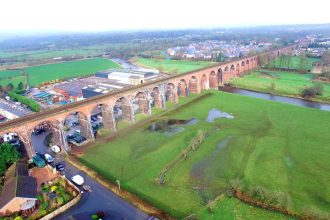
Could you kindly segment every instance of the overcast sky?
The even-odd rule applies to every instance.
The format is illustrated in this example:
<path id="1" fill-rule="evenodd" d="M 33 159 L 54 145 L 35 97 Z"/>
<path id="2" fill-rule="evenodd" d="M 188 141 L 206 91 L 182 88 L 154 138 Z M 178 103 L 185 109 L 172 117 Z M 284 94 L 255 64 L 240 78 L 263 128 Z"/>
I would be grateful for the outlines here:
<path id="1" fill-rule="evenodd" d="M 321 23 L 330 23 L 330 16 L 329 12 L 330 0 L 245 0 L 0 0 L 0 31 L 5 32 L 46 31 L 102 31 L 121 30 L 144 29 L 172 29 L 195 28 L 206 28 L 240 26 L 272 25 L 281 24 L 298 24 Z"/>

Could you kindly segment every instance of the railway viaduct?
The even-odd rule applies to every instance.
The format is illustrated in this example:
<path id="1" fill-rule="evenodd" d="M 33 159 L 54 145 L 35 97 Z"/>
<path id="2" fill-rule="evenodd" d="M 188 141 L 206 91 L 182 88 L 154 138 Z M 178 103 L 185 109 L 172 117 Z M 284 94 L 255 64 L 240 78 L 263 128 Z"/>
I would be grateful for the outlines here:
<path id="1" fill-rule="evenodd" d="M 151 106 L 158 108 L 166 108 L 166 102 L 178 102 L 179 96 L 189 96 L 190 93 L 199 93 L 203 90 L 216 89 L 230 79 L 241 75 L 257 68 L 261 62 L 267 62 L 276 58 L 282 54 L 290 53 L 297 45 L 276 49 L 252 56 L 237 59 L 227 62 L 217 64 L 213 66 L 190 72 L 183 74 L 169 76 L 158 80 L 112 92 L 73 103 L 53 109 L 47 110 L 9 121 L 0 125 L 0 135 L 8 133 L 16 133 L 24 145 L 27 155 L 30 159 L 36 154 L 32 143 L 31 136 L 34 129 L 42 124 L 46 124 L 52 131 L 54 144 L 59 145 L 67 151 L 71 150 L 67 143 L 64 128 L 65 118 L 73 113 L 77 113 L 81 127 L 81 133 L 89 140 L 93 140 L 94 138 L 91 126 L 91 115 L 93 110 L 97 107 L 101 108 L 104 127 L 112 132 L 116 132 L 117 123 L 114 116 L 114 107 L 116 103 L 120 103 L 122 112 L 122 119 L 131 123 L 135 123 L 135 115 L 133 107 L 133 103 L 138 106 L 140 113 L 151 115 Z"/>

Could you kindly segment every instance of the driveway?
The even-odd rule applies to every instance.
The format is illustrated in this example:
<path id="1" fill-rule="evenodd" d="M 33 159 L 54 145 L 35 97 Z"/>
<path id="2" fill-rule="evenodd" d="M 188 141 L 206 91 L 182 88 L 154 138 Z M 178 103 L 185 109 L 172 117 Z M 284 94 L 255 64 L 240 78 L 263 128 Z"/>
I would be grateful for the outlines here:
<path id="1" fill-rule="evenodd" d="M 64 213 L 54 218 L 54 219 L 59 220 L 63 220 L 67 219 L 70 215 L 78 213 L 85 212 L 89 214 L 93 214 L 97 211 L 105 211 L 106 217 L 102 219 L 121 220 L 141 220 L 148 219 L 148 215 L 140 211 L 130 204 L 107 189 L 78 169 L 65 161 L 61 156 L 54 153 L 43 143 L 46 136 L 48 132 L 41 134 L 32 136 L 32 142 L 37 152 L 44 153 L 48 153 L 54 157 L 56 163 L 62 163 L 65 167 L 64 175 L 69 179 L 74 175 L 78 174 L 84 177 L 85 183 L 92 187 L 92 192 L 83 192 L 81 200 L 74 206 L 70 209 Z"/>

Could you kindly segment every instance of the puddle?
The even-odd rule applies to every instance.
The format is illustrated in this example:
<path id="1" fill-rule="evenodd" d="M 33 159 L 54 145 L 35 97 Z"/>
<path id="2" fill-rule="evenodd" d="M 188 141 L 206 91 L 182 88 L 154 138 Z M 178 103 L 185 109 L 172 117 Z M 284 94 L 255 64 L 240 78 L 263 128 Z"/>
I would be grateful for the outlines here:
<path id="1" fill-rule="evenodd" d="M 198 120 L 194 118 L 187 120 L 182 120 L 172 119 L 159 121 L 152 124 L 148 127 L 148 130 L 152 132 L 158 132 L 162 133 L 167 136 L 172 136 L 185 130 L 185 128 L 181 126 L 190 125 L 192 125 L 198 123 Z"/>
<path id="2" fill-rule="evenodd" d="M 215 180 L 213 180 L 214 177 L 206 172 L 206 169 L 213 163 L 215 163 L 215 161 L 219 153 L 228 145 L 230 141 L 233 137 L 229 136 L 217 144 L 212 152 L 206 157 L 197 163 L 193 165 L 193 166 L 190 172 L 190 176 L 193 182 L 194 188 L 201 197 L 206 204 L 211 198 L 212 200 L 213 194 L 214 195 L 213 191 L 217 191 L 216 187 L 211 183 Z"/>
<path id="3" fill-rule="evenodd" d="M 209 111 L 208 116 L 206 120 L 206 121 L 211 123 L 214 122 L 215 119 L 220 118 L 224 118 L 233 119 L 234 117 L 234 116 L 228 113 L 224 112 L 221 111 L 214 108 Z"/>

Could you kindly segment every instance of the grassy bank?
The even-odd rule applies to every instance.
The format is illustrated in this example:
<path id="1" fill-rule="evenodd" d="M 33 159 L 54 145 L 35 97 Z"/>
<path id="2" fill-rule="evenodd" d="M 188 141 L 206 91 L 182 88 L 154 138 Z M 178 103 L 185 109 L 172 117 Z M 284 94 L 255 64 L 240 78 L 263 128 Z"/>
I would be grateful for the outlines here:
<path id="1" fill-rule="evenodd" d="M 328 213 L 330 209 L 329 169 L 330 163 L 327 159 L 330 155 L 329 145 L 330 139 L 327 133 L 330 129 L 330 113 L 326 112 L 246 97 L 228 93 L 212 92 L 212 95 L 177 110 L 170 112 L 162 118 L 189 119 L 193 117 L 199 120 L 196 124 L 180 125 L 182 131 L 170 136 L 166 133 L 149 131 L 147 126 L 141 127 L 132 132 L 124 133 L 110 142 L 97 144 L 89 149 L 80 159 L 85 164 L 112 181 L 119 179 L 123 188 L 135 193 L 160 208 L 179 218 L 193 214 L 200 216 L 204 219 L 232 219 L 242 217 L 246 219 L 284 219 L 288 217 L 250 206 L 227 196 L 231 179 L 240 178 L 249 187 L 261 186 L 270 191 L 282 192 L 286 195 L 288 200 L 286 207 L 294 212 L 301 213 L 311 210 L 315 210 L 321 213 Z M 166 175 L 166 181 L 164 185 L 156 184 L 155 179 L 164 166 L 172 160 L 186 148 L 199 129 L 211 133 L 197 149 L 187 159 L 180 163 Z M 222 118 L 210 123 L 205 120 L 208 115 L 208 111 L 213 108 L 234 114 L 234 119 Z M 210 214 L 206 208 L 207 204 L 221 194 L 225 195 L 222 199 L 216 202 L 214 214 Z"/>
<path id="2" fill-rule="evenodd" d="M 177 60 L 173 60 L 153 59 L 143 58 L 139 58 L 135 60 L 132 61 L 136 64 L 139 65 L 146 67 L 159 69 L 162 72 L 169 73 L 167 74 L 183 73 L 203 68 L 211 65 L 215 63 L 211 62 L 203 61 L 195 61 Z"/>
<path id="3" fill-rule="evenodd" d="M 321 84 L 324 89 L 322 96 L 317 96 L 312 100 L 322 102 L 330 102 L 330 84 L 325 82 L 317 82 L 313 81 L 313 74 L 302 74 L 294 72 L 278 71 L 273 71 L 264 69 L 260 69 L 262 70 L 255 71 L 247 75 L 237 78 L 233 78 L 231 81 L 234 86 L 245 89 L 263 92 L 286 96 L 301 97 L 302 90 L 310 87 L 317 84 Z"/>

